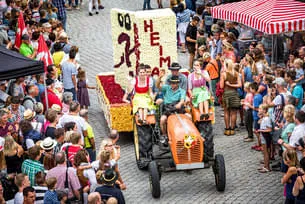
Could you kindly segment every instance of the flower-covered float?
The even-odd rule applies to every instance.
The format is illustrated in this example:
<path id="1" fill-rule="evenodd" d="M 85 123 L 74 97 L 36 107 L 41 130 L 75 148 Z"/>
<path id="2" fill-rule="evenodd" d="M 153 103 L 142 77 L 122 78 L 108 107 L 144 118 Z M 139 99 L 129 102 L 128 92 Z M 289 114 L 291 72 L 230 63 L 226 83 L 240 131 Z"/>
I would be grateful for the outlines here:
<path id="1" fill-rule="evenodd" d="M 131 104 L 125 103 L 122 100 L 124 94 L 124 90 L 130 85 L 130 80 L 129 73 L 132 71 L 135 75 L 140 63 L 142 63 L 150 65 L 154 73 L 159 73 L 159 68 L 164 68 L 167 70 L 171 63 L 177 61 L 176 30 L 176 18 L 171 9 L 165 9 L 145 11 L 139 11 L 135 12 L 118 9 L 111 9 L 112 36 L 114 68 L 113 72 L 100 73 L 96 77 L 98 88 L 98 96 L 101 108 L 104 114 L 109 128 L 116 129 L 120 132 L 129 132 L 133 131 L 133 117 L 131 114 Z"/>

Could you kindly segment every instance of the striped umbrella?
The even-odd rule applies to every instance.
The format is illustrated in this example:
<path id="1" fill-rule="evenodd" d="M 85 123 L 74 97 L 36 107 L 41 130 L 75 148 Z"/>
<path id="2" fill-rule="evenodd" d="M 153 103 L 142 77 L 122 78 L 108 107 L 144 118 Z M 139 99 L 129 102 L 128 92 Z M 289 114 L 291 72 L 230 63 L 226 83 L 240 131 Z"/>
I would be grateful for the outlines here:
<path id="1" fill-rule="evenodd" d="M 212 14 L 213 18 L 221 19 L 241 23 L 248 26 L 267 34 L 277 34 L 287 32 L 292 32 L 305 30 L 305 3 L 293 0 L 249 0 L 233 3 L 220 5 L 212 8 Z"/>

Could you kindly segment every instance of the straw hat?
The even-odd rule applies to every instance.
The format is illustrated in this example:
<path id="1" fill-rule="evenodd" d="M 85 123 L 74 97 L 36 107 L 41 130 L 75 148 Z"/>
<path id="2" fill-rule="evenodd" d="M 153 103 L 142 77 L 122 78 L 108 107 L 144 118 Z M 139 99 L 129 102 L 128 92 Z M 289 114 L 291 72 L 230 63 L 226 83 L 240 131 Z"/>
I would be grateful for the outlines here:
<path id="1" fill-rule="evenodd" d="M 51 107 L 51 109 L 56 111 L 57 112 L 61 112 L 61 107 L 57 104 L 53 104 Z"/>
<path id="2" fill-rule="evenodd" d="M 25 120 L 30 120 L 34 118 L 35 116 L 35 112 L 30 109 L 28 109 L 24 112 L 24 116 L 23 114 Z"/>
<path id="3" fill-rule="evenodd" d="M 50 137 L 45 138 L 40 144 L 40 147 L 44 150 L 50 150 L 54 148 L 56 146 L 57 142 Z"/>

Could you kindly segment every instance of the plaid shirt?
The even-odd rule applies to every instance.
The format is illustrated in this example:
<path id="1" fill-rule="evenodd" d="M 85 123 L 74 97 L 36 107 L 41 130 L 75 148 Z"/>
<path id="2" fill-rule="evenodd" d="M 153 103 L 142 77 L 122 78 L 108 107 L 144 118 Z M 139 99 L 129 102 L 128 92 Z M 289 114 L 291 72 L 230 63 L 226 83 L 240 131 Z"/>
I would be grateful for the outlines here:
<path id="1" fill-rule="evenodd" d="M 66 16 L 65 1 L 66 0 L 52 0 L 53 5 L 58 9 L 58 11 L 57 16 L 62 18 Z"/>
<path id="2" fill-rule="evenodd" d="M 34 186 L 35 184 L 35 177 L 36 173 L 40 172 L 44 172 L 45 170 L 43 165 L 39 162 L 34 160 L 26 159 L 22 164 L 22 173 L 24 173 L 28 175 L 31 183 L 31 186 Z"/>

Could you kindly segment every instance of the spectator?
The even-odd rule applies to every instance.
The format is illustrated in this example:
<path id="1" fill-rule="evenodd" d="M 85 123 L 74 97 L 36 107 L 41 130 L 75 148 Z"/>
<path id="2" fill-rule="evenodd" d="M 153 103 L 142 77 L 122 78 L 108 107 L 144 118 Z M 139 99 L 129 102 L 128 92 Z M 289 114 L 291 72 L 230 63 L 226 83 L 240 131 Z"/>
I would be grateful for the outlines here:
<path id="1" fill-rule="evenodd" d="M 0 183 L 0 204 L 5 204 L 6 203 L 4 198 L 3 195 L 3 188 L 1 182 Z M 99 203 L 101 203 L 100 201 Z M 99 195 L 99 194 L 98 193 L 98 195 Z M 92 204 L 93 204 L 93 203 L 92 202 Z"/>
<path id="2" fill-rule="evenodd" d="M 8 107 L 8 111 L 9 109 L 12 115 L 12 121 L 10 122 L 15 122 L 13 123 L 18 124 L 22 119 L 23 121 L 23 117 L 24 115 L 25 109 L 20 103 L 20 98 L 17 96 L 13 96 L 11 100 L 11 104 Z"/>
<path id="3" fill-rule="evenodd" d="M 150 4 L 150 0 L 144 0 L 143 9 L 144 10 L 149 9 L 147 10 L 151 10 L 152 9 Z"/>
<path id="4" fill-rule="evenodd" d="M 52 0 L 52 3 L 57 9 L 58 10 L 57 15 L 58 21 L 59 19 L 62 23 L 64 30 L 66 30 L 66 21 L 67 19 L 66 14 L 65 1 L 63 0 Z"/>
<path id="5" fill-rule="evenodd" d="M 32 45 L 30 43 L 30 38 L 28 34 L 23 34 L 22 37 L 22 43 L 19 50 L 20 54 L 22 54 L 22 55 L 31 59 L 35 59 L 37 54 L 37 50 L 35 49 L 33 49 Z"/>
<path id="6" fill-rule="evenodd" d="M 43 166 L 39 161 L 41 157 L 41 153 L 40 148 L 38 145 L 36 145 L 29 149 L 29 159 L 26 159 L 22 164 L 22 172 L 28 175 L 31 183 L 31 187 L 35 185 L 35 177 L 36 173 L 40 172 L 44 172 L 45 170 Z"/>
<path id="7" fill-rule="evenodd" d="M 80 67 L 77 76 L 78 81 L 77 82 L 77 99 L 80 104 L 81 108 L 89 109 L 87 108 L 90 106 L 90 102 L 88 89 L 95 89 L 95 87 L 94 86 L 90 86 L 88 85 L 88 81 L 86 78 L 86 72 L 82 69 Z M 153 79 L 152 77 L 151 79 Z"/>
<path id="8" fill-rule="evenodd" d="M 238 40 L 239 35 L 239 31 L 235 28 L 233 23 L 231 22 L 227 22 L 225 26 L 226 30 L 229 32 L 233 33 Z"/>
<path id="9" fill-rule="evenodd" d="M 64 128 L 59 128 L 54 131 L 54 132 L 56 144 L 54 148 L 54 155 L 60 151 L 61 147 L 64 142 L 64 138 L 65 134 Z"/>
<path id="10" fill-rule="evenodd" d="M 87 151 L 88 151 L 90 158 L 90 160 L 91 162 L 96 160 L 96 156 L 95 139 L 94 134 L 92 126 L 88 123 L 89 119 L 88 114 L 88 110 L 84 109 L 83 108 L 80 112 L 80 116 L 85 119 L 86 122 L 85 123 L 87 127 L 87 133 L 88 133 L 87 137 L 84 138 L 84 146 Z"/>
<path id="11" fill-rule="evenodd" d="M 42 204 L 44 203 L 44 199 L 46 191 L 48 190 L 45 178 L 46 176 L 47 175 L 43 172 L 38 172 L 35 176 L 35 185 L 33 187 L 35 190 L 36 195 L 35 204 Z"/>
<path id="12" fill-rule="evenodd" d="M 61 128 L 64 127 L 67 122 L 75 122 L 77 127 L 77 131 L 81 134 L 82 138 L 82 141 L 84 141 L 84 136 L 87 137 L 88 135 L 88 134 L 85 121 L 82 117 L 79 116 L 80 108 L 80 104 L 77 102 L 72 102 L 70 105 L 69 114 L 64 115 L 60 118 L 58 123 L 57 126 Z"/>
<path id="13" fill-rule="evenodd" d="M 29 187 L 24 188 L 23 191 L 24 200 L 23 204 L 34 204 L 35 202 L 36 197 L 35 190 L 33 187 L 27 186 Z"/>
<path id="14" fill-rule="evenodd" d="M 246 82 L 244 85 L 244 90 L 246 93 L 245 99 L 241 100 L 241 105 L 242 103 L 245 114 L 245 122 L 246 128 L 248 135 L 248 136 L 244 138 L 244 141 L 247 142 L 252 142 L 253 140 L 253 116 L 252 111 L 247 104 L 253 104 L 253 94 L 250 90 L 250 82 Z"/>
<path id="15" fill-rule="evenodd" d="M 90 193 L 88 197 L 88 204 L 102 204 L 101 195 L 99 193 L 95 192 L 91 193 Z"/>
<path id="16" fill-rule="evenodd" d="M 45 194 L 43 202 L 45 203 L 60 204 L 59 199 L 58 201 L 58 197 L 55 186 L 56 188 L 57 181 L 56 177 L 51 177 L 49 178 L 48 178 L 46 182 L 48 189 Z"/>
<path id="17" fill-rule="evenodd" d="M 178 6 L 178 12 L 176 17 L 176 21 L 178 28 L 177 26 L 177 30 L 179 33 L 179 38 L 182 49 L 181 52 L 184 53 L 186 52 L 185 43 L 185 36 L 187 29 L 188 25 L 190 21 L 191 15 L 192 17 L 195 13 L 195 12 L 185 8 L 185 5 L 182 3 L 181 2 Z"/>
<path id="18" fill-rule="evenodd" d="M 228 136 L 236 134 L 235 133 L 236 122 L 237 114 L 237 110 L 239 109 L 240 105 L 240 99 L 238 94 L 237 89 L 241 87 L 241 79 L 238 74 L 239 73 L 235 71 L 233 67 L 233 61 L 229 59 L 227 59 L 224 63 L 224 67 L 226 71 L 222 73 L 220 80 L 220 87 L 224 89 L 223 100 L 224 111 L 225 117 L 224 116 L 225 124 L 225 130 L 224 134 Z"/>
<path id="19" fill-rule="evenodd" d="M 6 111 L 2 109 L 0 109 L 0 137 L 4 137 L 5 136 L 10 135 L 14 137 L 16 133 L 16 128 L 13 123 L 8 122 L 8 115 Z"/>
<path id="20" fill-rule="evenodd" d="M 212 59 L 217 59 L 221 57 L 222 53 L 222 39 L 220 38 L 220 34 L 221 35 L 219 30 L 215 30 L 217 31 L 213 32 L 213 35 L 209 37 L 210 41 L 209 40 L 208 44 L 209 42 L 210 52 Z"/>
<path id="21" fill-rule="evenodd" d="M 48 105 L 47 107 L 45 97 L 42 97 L 42 101 L 44 105 L 44 108 L 45 110 L 52 107 L 53 104 L 56 104 L 60 106 L 61 108 L 62 106 L 62 104 L 60 100 L 56 94 L 55 94 L 53 90 L 54 88 L 54 83 L 55 83 L 53 79 L 48 78 L 47 80 L 46 78 L 47 92 L 48 101 Z"/>
<path id="22" fill-rule="evenodd" d="M 289 142 L 289 138 L 290 138 L 293 131 L 295 127 L 294 119 L 295 111 L 295 107 L 292 105 L 286 105 L 284 108 L 284 121 L 286 121 L 282 128 L 283 129 L 281 134 L 281 138 L 284 142 L 288 144 Z M 284 150 L 286 149 L 283 145 L 282 148 Z"/>
<path id="23" fill-rule="evenodd" d="M 211 29 L 213 23 L 213 19 L 211 13 L 211 8 L 212 6 L 209 2 L 206 6 L 206 8 L 204 12 L 203 13 L 202 18 L 205 28 L 205 32 L 209 35 L 211 35 L 212 34 Z"/>
<path id="24" fill-rule="evenodd" d="M 296 109 L 299 110 L 302 108 L 303 97 L 304 93 L 302 86 L 302 85 L 294 83 L 296 76 L 296 72 L 293 70 L 288 70 L 285 74 L 285 80 L 288 84 L 287 90 L 291 92 L 292 96 L 294 96 L 296 99 Z"/>
<path id="25" fill-rule="evenodd" d="M 61 65 L 62 69 L 62 73 L 64 90 L 66 92 L 72 92 L 73 96 L 73 100 L 77 100 L 76 96 L 77 88 L 76 77 L 77 73 L 75 61 L 76 51 L 73 49 L 71 49 L 69 53 L 69 59 Z"/>
<path id="26" fill-rule="evenodd" d="M 70 92 L 65 92 L 63 93 L 63 97 L 62 110 L 63 114 L 68 114 L 69 112 L 70 105 L 73 100 L 73 94 Z"/>
<path id="27" fill-rule="evenodd" d="M 291 134 L 289 141 L 289 143 L 285 143 L 283 139 L 279 139 L 278 142 L 280 145 L 287 149 L 295 149 L 297 153 L 298 160 L 300 161 L 303 157 L 302 152 L 297 149 L 297 145 L 301 145 L 299 143 L 299 139 L 303 137 L 304 137 L 305 133 L 305 123 L 304 125 L 305 119 L 305 113 L 302 111 L 298 111 L 295 116 L 295 123 L 296 125 L 292 133 Z"/>
<path id="28" fill-rule="evenodd" d="M 45 137 L 49 137 L 53 139 L 55 138 L 55 134 L 54 133 L 56 129 L 56 126 L 58 122 L 57 113 L 58 112 L 52 109 L 49 109 L 46 113 L 46 119 L 50 122 L 47 128 L 46 129 L 45 133 Z"/>
<path id="29" fill-rule="evenodd" d="M 295 183 L 293 187 L 293 191 L 292 192 L 295 197 L 295 202 L 296 204 L 300 204 L 305 202 L 305 174 L 301 176 L 298 176 Z M 305 170 L 305 156 L 300 162 L 300 166 L 304 172 Z"/>
<path id="30" fill-rule="evenodd" d="M 31 122 L 31 124 L 34 130 L 38 132 L 39 134 L 42 131 L 43 127 L 42 128 L 43 124 L 41 123 L 36 121 L 35 118 L 35 111 L 28 109 L 24 112 L 23 119 L 24 117 L 24 120 Z"/>
<path id="31" fill-rule="evenodd" d="M 56 166 L 54 155 L 54 148 L 56 145 L 56 141 L 49 137 L 47 137 L 40 143 L 40 147 L 44 150 L 43 164 L 45 169 L 48 170 L 49 170 Z"/>
<path id="32" fill-rule="evenodd" d="M 304 62 L 302 59 L 298 58 L 294 60 L 294 65 L 296 73 L 296 77 L 295 81 L 297 84 L 298 85 L 304 86 L 302 85 L 305 83 L 304 74 L 303 66 Z"/>
<path id="33" fill-rule="evenodd" d="M 102 181 L 104 184 L 104 185 L 97 188 L 96 187 L 96 192 L 100 193 L 101 197 L 106 200 L 107 200 L 111 197 L 115 197 L 117 199 L 118 203 L 119 204 L 124 204 L 125 202 L 125 200 L 121 190 L 115 187 L 115 183 L 118 177 L 117 176 L 116 172 L 112 169 L 111 168 L 106 170 L 104 175 L 102 175 Z"/>
<path id="34" fill-rule="evenodd" d="M 83 143 L 81 137 L 81 135 L 77 132 L 73 132 L 71 136 L 71 142 L 72 144 L 62 148 L 62 151 L 65 151 L 69 160 L 72 166 L 74 163 L 74 158 L 78 151 L 82 149 L 83 149 Z"/>
<path id="35" fill-rule="evenodd" d="M 45 122 L 45 115 L 42 113 L 44 113 L 43 104 L 39 102 L 35 105 L 35 106 L 34 110 L 36 114 L 35 119 L 36 121 L 42 124 L 46 123 Z"/>
<path id="36" fill-rule="evenodd" d="M 200 20 L 198 16 L 194 16 L 192 20 L 188 26 L 186 30 L 186 42 L 187 48 L 189 52 L 190 56 L 189 57 L 189 68 L 191 71 L 193 63 L 193 62 L 195 55 L 196 48 L 195 48 L 197 40 L 197 26 Z"/>
<path id="37" fill-rule="evenodd" d="M 20 123 L 20 128 L 22 136 L 21 139 L 22 142 L 22 146 L 26 152 L 28 150 L 35 145 L 35 143 L 41 140 L 41 136 L 39 132 L 33 129 L 33 127 L 30 121 L 24 120 L 23 119 Z"/>
<path id="38" fill-rule="evenodd" d="M 46 179 L 54 177 L 57 179 L 56 188 L 56 189 L 63 190 L 66 188 L 69 188 L 68 199 L 69 200 L 80 200 L 80 194 L 79 190 L 81 187 L 78 179 L 75 173 L 75 170 L 71 167 L 67 168 L 66 160 L 66 156 L 64 152 L 59 152 L 55 155 L 55 159 L 57 166 L 48 171 L 46 178 Z M 65 182 L 67 179 L 68 183 L 67 181 L 68 186 L 66 186 Z"/>
<path id="39" fill-rule="evenodd" d="M 15 141 L 13 137 L 11 136 L 6 136 L 5 138 L 4 149 L 4 153 L 6 164 L 7 170 L 7 174 L 16 173 L 21 173 L 21 167 L 23 159 L 22 157 L 24 152 L 23 148 L 17 143 Z"/>
<path id="40" fill-rule="evenodd" d="M 19 77 L 15 79 L 17 80 L 13 82 L 13 81 L 10 82 L 9 87 L 8 94 L 12 96 L 19 96 L 20 100 L 22 101 L 25 95 L 24 88 L 24 82 L 25 78 L 23 77 Z"/>
<path id="41" fill-rule="evenodd" d="M 29 85 L 28 88 L 27 92 L 28 94 L 24 97 L 22 105 L 23 105 L 25 109 L 29 109 L 33 111 L 34 111 L 34 108 L 37 103 L 36 99 L 35 99 L 39 94 L 39 90 L 37 86 L 33 84 Z"/>
<path id="42" fill-rule="evenodd" d="M 292 193 L 294 184 L 297 178 L 298 174 L 297 170 L 297 166 L 299 166 L 299 163 L 295 150 L 291 149 L 289 150 L 285 150 L 283 154 L 283 160 L 285 164 L 288 168 L 287 173 L 286 171 L 281 181 L 281 183 L 286 185 L 285 186 L 286 198 L 285 203 L 295 203 L 295 198 L 293 194 Z"/>
<path id="43" fill-rule="evenodd" d="M 18 188 L 18 192 L 15 194 L 14 201 L 15 204 L 23 204 L 24 202 L 24 198 L 23 191 L 25 188 L 30 186 L 30 183 L 29 178 L 26 174 L 20 173 L 21 174 L 17 174 L 15 178 L 15 183 Z"/>

